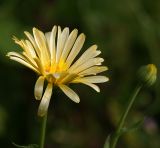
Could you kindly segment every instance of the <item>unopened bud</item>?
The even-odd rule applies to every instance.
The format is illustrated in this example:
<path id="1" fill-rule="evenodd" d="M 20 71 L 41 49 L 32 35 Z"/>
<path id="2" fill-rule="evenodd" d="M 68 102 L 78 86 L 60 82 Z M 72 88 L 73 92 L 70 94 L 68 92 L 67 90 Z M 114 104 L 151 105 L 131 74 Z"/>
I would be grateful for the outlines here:
<path id="1" fill-rule="evenodd" d="M 141 67 L 138 72 L 138 76 L 141 82 L 145 85 L 149 86 L 153 85 L 156 81 L 157 75 L 157 69 L 155 65 L 153 64 L 149 64 L 145 66 L 143 66 Z"/>

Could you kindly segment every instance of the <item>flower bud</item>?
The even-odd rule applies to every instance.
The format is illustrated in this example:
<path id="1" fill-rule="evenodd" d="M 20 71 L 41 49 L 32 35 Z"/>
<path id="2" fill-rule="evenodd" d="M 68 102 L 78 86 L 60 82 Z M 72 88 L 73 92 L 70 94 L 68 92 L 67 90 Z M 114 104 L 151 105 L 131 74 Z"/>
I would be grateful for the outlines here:
<path id="1" fill-rule="evenodd" d="M 155 65 L 153 64 L 150 64 L 143 66 L 139 69 L 138 74 L 138 76 L 140 80 L 144 85 L 149 86 L 153 85 L 156 81 L 157 75 L 157 69 Z"/>

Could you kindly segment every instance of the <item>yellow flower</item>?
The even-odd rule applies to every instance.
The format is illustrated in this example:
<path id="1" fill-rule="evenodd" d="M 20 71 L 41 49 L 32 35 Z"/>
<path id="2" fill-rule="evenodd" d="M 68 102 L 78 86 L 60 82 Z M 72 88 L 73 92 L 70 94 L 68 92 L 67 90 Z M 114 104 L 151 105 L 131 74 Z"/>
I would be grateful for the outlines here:
<path id="1" fill-rule="evenodd" d="M 39 76 L 39 77 L 35 85 L 34 94 L 37 100 L 41 100 L 38 111 L 38 116 L 44 116 L 48 109 L 48 108 L 52 93 L 52 87 L 57 86 L 73 101 L 79 104 L 80 100 L 78 96 L 68 85 L 70 83 L 82 83 L 87 85 L 99 92 L 100 90 L 98 86 L 94 83 L 101 83 L 105 82 L 109 80 L 106 76 L 96 76 L 97 74 L 107 70 L 108 68 L 104 66 L 100 66 L 104 60 L 103 58 L 97 57 L 101 52 L 97 48 L 97 44 L 90 47 L 81 55 L 79 59 L 76 58 L 80 51 L 85 41 L 85 36 L 82 32 L 78 37 L 78 30 L 74 29 L 70 34 L 68 26 L 61 31 L 61 27 L 54 26 L 51 32 L 44 33 L 37 29 L 33 27 L 33 36 L 28 32 L 24 32 L 28 39 L 23 40 L 19 40 L 14 36 L 14 42 L 21 46 L 23 50 L 20 54 L 16 52 L 9 52 L 7 55 L 10 59 L 18 62 L 22 64 L 36 72 Z M 47 86 L 43 94 L 44 85 L 44 81 L 48 82 Z"/>

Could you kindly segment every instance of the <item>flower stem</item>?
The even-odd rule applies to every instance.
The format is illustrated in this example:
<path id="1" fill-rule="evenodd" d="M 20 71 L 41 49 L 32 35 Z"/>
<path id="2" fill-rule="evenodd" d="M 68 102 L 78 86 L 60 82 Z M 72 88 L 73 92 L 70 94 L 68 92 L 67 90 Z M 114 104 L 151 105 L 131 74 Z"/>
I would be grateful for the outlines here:
<path id="1" fill-rule="evenodd" d="M 139 92 L 143 85 L 141 84 L 139 84 L 135 89 L 132 96 L 130 98 L 126 108 L 120 119 L 117 129 L 114 134 L 113 136 L 113 140 L 112 138 L 110 148 L 115 148 L 117 143 L 120 136 L 120 134 L 122 129 L 127 116 L 131 108 L 132 107 L 137 95 L 138 95 Z"/>
<path id="2" fill-rule="evenodd" d="M 41 131 L 40 140 L 40 148 L 44 148 L 45 141 L 46 129 L 47 117 L 48 113 L 46 113 L 44 117 L 42 119 Z"/>

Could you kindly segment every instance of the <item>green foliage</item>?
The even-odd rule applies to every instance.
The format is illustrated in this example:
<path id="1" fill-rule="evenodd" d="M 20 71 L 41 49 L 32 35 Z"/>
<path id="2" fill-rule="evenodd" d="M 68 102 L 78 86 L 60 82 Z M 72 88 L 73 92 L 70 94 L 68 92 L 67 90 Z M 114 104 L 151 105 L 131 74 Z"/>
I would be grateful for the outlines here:
<path id="1" fill-rule="evenodd" d="M 39 146 L 35 144 L 30 144 L 26 146 L 16 145 L 18 144 L 12 143 L 15 147 L 20 148 L 39 148 Z"/>
<path id="2" fill-rule="evenodd" d="M 34 101 L 33 90 L 36 78 L 33 72 L 15 62 L 12 62 L 5 56 L 8 51 L 21 51 L 17 45 L 15 45 L 12 39 L 13 35 L 19 38 L 24 37 L 23 30 L 31 31 L 33 27 L 37 27 L 45 32 L 50 31 L 53 25 L 59 25 L 63 27 L 68 26 L 72 29 L 79 28 L 79 33 L 84 32 L 87 38 L 83 50 L 88 48 L 91 44 L 97 44 L 105 60 L 105 65 L 109 66 L 109 71 L 105 73 L 110 78 L 110 82 L 105 84 L 100 84 L 101 92 L 98 94 L 86 86 L 75 86 L 78 94 L 80 95 L 81 101 L 78 105 L 67 100 L 66 96 L 62 94 L 59 89 L 54 91 L 49 109 L 48 126 L 48 134 L 46 138 L 46 147 L 92 148 L 103 146 L 106 136 L 113 130 L 123 110 L 131 89 L 136 82 L 135 74 L 138 68 L 142 65 L 150 63 L 156 64 L 159 72 L 160 58 L 160 0 L 120 0 L 68 0 L 48 0 L 44 1 L 40 0 L 29 0 L 25 1 L 19 0 L 0 0 L 0 64 L 1 68 L 0 77 L 1 86 L 0 93 L 0 104 L 3 109 L 0 114 L 0 143 L 1 147 L 8 148 L 12 147 L 8 139 L 10 138 L 19 143 L 28 143 L 28 141 L 36 141 L 39 136 L 39 121 L 37 118 L 37 108 L 40 102 Z M 146 114 L 152 118 L 152 123 L 145 121 L 140 131 L 136 130 L 130 134 L 124 134 L 120 141 L 120 146 L 124 148 L 159 148 L 160 142 L 159 128 L 160 118 L 159 120 L 160 112 L 160 84 L 158 77 L 154 87 L 148 90 L 144 90 L 138 98 L 135 107 L 131 113 L 126 124 L 131 125 L 142 118 Z"/>
<path id="3" fill-rule="evenodd" d="M 121 133 L 120 131 L 120 135 L 121 135 L 125 133 L 137 130 L 141 128 L 143 124 L 144 120 L 144 119 L 141 120 L 135 123 L 129 127 L 126 127 L 122 128 Z"/>
<path id="4" fill-rule="evenodd" d="M 108 136 L 105 142 L 104 147 L 105 148 L 110 148 L 110 136 Z"/>

